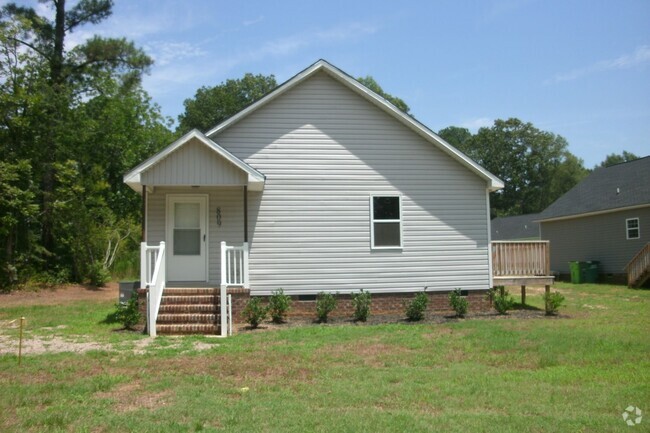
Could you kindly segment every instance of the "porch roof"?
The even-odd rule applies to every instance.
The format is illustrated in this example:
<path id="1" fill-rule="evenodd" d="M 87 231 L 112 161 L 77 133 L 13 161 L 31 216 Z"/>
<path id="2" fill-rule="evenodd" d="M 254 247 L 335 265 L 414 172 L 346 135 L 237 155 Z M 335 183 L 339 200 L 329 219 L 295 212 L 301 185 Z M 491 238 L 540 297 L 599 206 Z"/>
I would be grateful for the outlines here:
<path id="1" fill-rule="evenodd" d="M 265 176 L 232 154 L 199 131 L 194 129 L 171 144 L 124 175 L 124 182 L 137 192 L 141 192 L 143 185 L 150 186 L 164 185 L 169 186 L 189 186 L 246 185 L 252 190 L 262 191 L 264 187 Z"/>

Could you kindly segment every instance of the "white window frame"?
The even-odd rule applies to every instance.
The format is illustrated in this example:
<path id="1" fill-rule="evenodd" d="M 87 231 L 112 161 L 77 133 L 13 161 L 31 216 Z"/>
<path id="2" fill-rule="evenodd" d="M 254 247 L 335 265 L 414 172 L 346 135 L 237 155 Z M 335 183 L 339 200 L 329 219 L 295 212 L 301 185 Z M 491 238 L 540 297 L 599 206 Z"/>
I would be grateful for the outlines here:
<path id="1" fill-rule="evenodd" d="M 390 250 L 403 249 L 403 224 L 402 197 L 397 194 L 374 194 L 370 196 L 370 231 L 371 249 L 376 250 Z M 399 236 L 400 244 L 393 246 L 375 246 L 374 227 L 375 222 L 380 223 L 399 223 Z M 399 210 L 399 219 L 379 220 L 374 220 L 374 198 L 379 198 L 384 197 L 398 198 Z"/>
<path id="2" fill-rule="evenodd" d="M 633 218 L 630 218 L 626 219 L 626 239 L 629 240 L 633 240 L 640 239 L 641 235 L 640 230 L 640 219 L 637 217 Z M 630 237 L 630 230 L 636 230 L 637 232 L 637 236 L 635 237 Z M 630 228 L 629 225 L 630 221 L 636 221 L 637 225 L 636 227 Z"/>

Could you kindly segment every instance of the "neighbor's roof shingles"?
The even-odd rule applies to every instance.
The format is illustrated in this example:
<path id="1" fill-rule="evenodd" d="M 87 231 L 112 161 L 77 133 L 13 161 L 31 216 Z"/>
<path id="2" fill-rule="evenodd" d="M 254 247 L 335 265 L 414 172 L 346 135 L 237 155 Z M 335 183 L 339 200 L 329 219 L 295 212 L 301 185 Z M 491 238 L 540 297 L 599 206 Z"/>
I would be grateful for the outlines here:
<path id="1" fill-rule="evenodd" d="M 632 161 L 594 170 L 591 174 L 544 210 L 537 219 L 541 221 L 590 213 L 642 205 L 650 205 L 650 155 L 642 158 Z"/>

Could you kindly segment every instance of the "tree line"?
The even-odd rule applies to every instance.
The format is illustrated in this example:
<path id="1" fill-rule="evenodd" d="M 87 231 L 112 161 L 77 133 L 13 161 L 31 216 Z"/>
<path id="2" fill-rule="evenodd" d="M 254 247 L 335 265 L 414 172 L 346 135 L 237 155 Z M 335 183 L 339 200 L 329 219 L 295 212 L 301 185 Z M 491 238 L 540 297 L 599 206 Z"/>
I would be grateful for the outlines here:
<path id="1" fill-rule="evenodd" d="M 111 16 L 113 0 L 81 0 L 68 8 L 64 0 L 48 0 L 54 18 L 39 15 L 34 9 L 10 3 L 3 7 L 0 16 L 0 291 L 27 282 L 55 284 L 71 281 L 100 285 L 110 277 L 110 272 L 137 274 L 141 199 L 121 181 L 124 173 L 192 128 L 205 131 L 231 116 L 277 87 L 276 77 L 250 74 L 217 85 L 200 87 L 193 97 L 186 99 L 175 129 L 172 120 L 163 116 L 142 86 L 141 78 L 153 65 L 152 59 L 127 39 L 94 36 L 67 50 L 68 36 L 84 25 L 99 23 Z M 440 131 L 439 135 L 505 181 L 505 189 L 494 194 L 492 200 L 492 215 L 511 215 L 539 211 L 573 186 L 588 173 L 580 159 L 570 153 L 566 139 L 516 119 L 495 120 L 493 126 L 472 134 L 467 129 L 451 126 Z M 385 92 L 371 76 L 358 80 L 409 115 L 411 110 L 404 101 Z M 636 158 L 626 152 L 621 155 L 609 155 L 603 165 Z"/>

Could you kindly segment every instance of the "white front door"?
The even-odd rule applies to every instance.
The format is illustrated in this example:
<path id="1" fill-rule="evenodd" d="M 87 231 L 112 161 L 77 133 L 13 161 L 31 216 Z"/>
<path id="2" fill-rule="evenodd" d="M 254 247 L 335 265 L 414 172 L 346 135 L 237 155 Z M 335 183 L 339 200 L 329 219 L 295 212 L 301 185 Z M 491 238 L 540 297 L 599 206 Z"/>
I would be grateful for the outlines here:
<path id="1" fill-rule="evenodd" d="M 167 280 L 180 282 L 203 281 L 208 281 L 207 268 L 207 195 L 167 195 L 167 202 L 166 235 L 167 241 Z"/>

